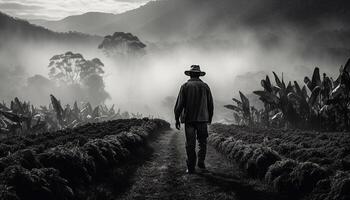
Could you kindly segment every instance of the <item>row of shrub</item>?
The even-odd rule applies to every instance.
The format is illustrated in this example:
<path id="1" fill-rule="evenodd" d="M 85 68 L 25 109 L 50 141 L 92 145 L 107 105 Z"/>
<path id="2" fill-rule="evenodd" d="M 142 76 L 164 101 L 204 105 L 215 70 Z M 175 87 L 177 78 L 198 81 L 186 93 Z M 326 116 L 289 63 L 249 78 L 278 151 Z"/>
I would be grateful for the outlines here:
<path id="1" fill-rule="evenodd" d="M 60 145 L 66 144 L 68 142 L 75 142 L 80 144 L 78 145 L 84 145 L 88 140 L 97 138 L 101 138 L 107 135 L 115 135 L 120 133 L 124 131 L 129 131 L 131 127 L 136 126 L 140 126 L 145 123 L 149 120 L 148 118 L 138 119 L 135 118 L 131 119 L 121 119 L 110 121 L 103 122 L 99 123 L 89 123 L 72 129 L 70 128 L 53 132 L 48 132 L 44 134 L 39 134 L 37 135 L 33 134 L 13 135 L 7 138 L 3 138 L 0 142 L 0 158 L 16 151 L 27 148 L 34 148 L 39 149 L 36 151 L 43 151 L 50 148 Z"/>
<path id="2" fill-rule="evenodd" d="M 305 162 L 307 161 L 316 163 L 323 167 L 328 171 L 332 171 L 333 175 L 338 170 L 346 171 L 350 170 L 350 135 L 345 132 L 321 132 L 283 129 L 267 128 L 257 128 L 244 126 L 213 124 L 211 126 L 211 130 L 217 133 L 224 134 L 228 136 L 232 136 L 236 139 L 240 139 L 248 143 L 264 143 L 265 145 L 270 147 L 284 157 L 296 160 L 300 162 Z"/>
<path id="3" fill-rule="evenodd" d="M 313 195 L 314 199 L 350 199 L 350 187 L 350 174 L 343 172 L 343 176 L 339 176 L 340 171 L 336 176 L 331 176 L 325 169 L 314 163 L 310 162 L 300 162 L 290 159 L 286 159 L 270 148 L 262 144 L 246 144 L 241 140 L 237 140 L 232 137 L 225 137 L 216 133 L 211 133 L 209 137 L 209 143 L 221 153 L 225 155 L 230 160 L 236 162 L 251 178 L 258 178 L 263 180 L 274 188 L 278 192 L 282 194 L 287 194 L 296 198 L 302 197 L 315 191 L 323 191 Z"/>
<path id="4" fill-rule="evenodd" d="M 25 149 L 9 155 L 0 159 L 0 199 L 4 200 L 21 199 L 51 199 L 55 200 L 84 199 L 109 199 L 113 197 L 113 192 L 118 191 L 118 187 L 123 187 L 126 181 L 129 166 L 128 163 L 132 160 L 137 159 L 138 151 L 146 146 L 146 139 L 152 134 L 163 129 L 171 127 L 167 122 L 160 120 L 150 120 L 139 126 L 131 127 L 129 131 L 126 131 L 116 135 L 107 135 L 102 138 L 90 140 L 81 146 L 71 143 L 54 147 L 39 153 L 34 149 Z"/>

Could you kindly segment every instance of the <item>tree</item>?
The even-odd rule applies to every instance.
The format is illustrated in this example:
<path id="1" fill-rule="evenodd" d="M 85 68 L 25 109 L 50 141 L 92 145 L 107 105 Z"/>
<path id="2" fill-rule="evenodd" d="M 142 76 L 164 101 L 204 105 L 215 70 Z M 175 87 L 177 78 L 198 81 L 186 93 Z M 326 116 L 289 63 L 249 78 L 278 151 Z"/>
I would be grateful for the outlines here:
<path id="1" fill-rule="evenodd" d="M 68 100 L 90 101 L 94 105 L 102 103 L 108 98 L 109 98 L 109 94 L 105 90 L 105 86 L 104 81 L 102 76 L 104 73 L 103 69 L 104 65 L 101 61 L 97 58 L 90 60 L 85 59 L 82 55 L 78 53 L 66 52 L 66 53 L 58 55 L 53 56 L 50 60 L 49 69 L 50 67 L 49 76 L 53 82 L 59 83 L 55 86 L 55 94 L 59 94 L 61 96 L 67 96 Z M 69 99 L 70 96 L 73 99 Z M 67 98 L 64 99 L 67 101 Z"/>
<path id="2" fill-rule="evenodd" d="M 144 49 L 146 45 L 140 41 L 138 37 L 135 36 L 130 33 L 119 32 L 115 32 L 113 35 L 109 35 L 105 36 L 103 41 L 102 42 L 98 47 L 98 48 L 103 50 L 107 56 L 122 56 L 135 55 L 139 55 L 144 53 Z"/>
<path id="3" fill-rule="evenodd" d="M 78 53 L 66 52 L 66 53 L 58 55 L 53 56 L 50 60 L 49 67 L 50 71 L 49 72 L 49 77 L 55 81 L 62 82 L 68 84 L 82 84 L 83 80 L 93 74 L 102 75 L 104 72 L 102 68 L 105 65 L 97 58 L 90 60 L 86 60 L 82 55 Z"/>

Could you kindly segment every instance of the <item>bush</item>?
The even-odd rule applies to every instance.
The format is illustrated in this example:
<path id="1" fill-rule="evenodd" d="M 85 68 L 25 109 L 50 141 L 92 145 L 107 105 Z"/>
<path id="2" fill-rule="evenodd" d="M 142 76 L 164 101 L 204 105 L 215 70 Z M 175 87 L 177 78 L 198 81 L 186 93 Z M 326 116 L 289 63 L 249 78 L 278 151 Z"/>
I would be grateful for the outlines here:
<path id="1" fill-rule="evenodd" d="M 320 180 L 327 178 L 326 171 L 318 165 L 314 163 L 309 162 L 299 163 L 293 160 L 284 160 L 277 162 L 273 165 L 269 167 L 268 171 L 265 176 L 265 180 L 275 188 L 278 192 L 290 194 L 300 194 L 300 195 L 308 193 L 312 191 Z"/>
<path id="2" fill-rule="evenodd" d="M 316 186 L 317 182 L 327 177 L 326 171 L 318 165 L 314 163 L 309 162 L 305 162 L 303 163 L 299 163 L 292 173 L 290 175 L 292 178 L 293 183 L 294 183 L 300 192 L 305 193 L 311 192 L 314 188 Z"/>
<path id="3" fill-rule="evenodd" d="M 32 150 L 28 149 L 24 149 L 14 153 L 2 158 L 0 158 L 0 172 L 2 172 L 6 168 L 12 165 L 19 165 L 27 169 L 38 168 L 39 168 L 42 166 L 39 162 L 36 157 L 36 153 Z"/>
<path id="4" fill-rule="evenodd" d="M 346 172 L 344 172 L 338 171 L 335 176 L 331 179 L 331 190 L 328 196 L 328 200 L 349 200 L 350 198 L 350 174 Z"/>
<path id="5" fill-rule="evenodd" d="M 67 200 L 74 199 L 73 197 L 74 195 L 72 189 L 67 185 L 67 181 L 59 176 L 59 172 L 55 169 L 51 168 L 45 168 L 28 170 L 20 166 L 16 165 L 7 168 L 1 176 L 2 181 L 1 182 L 3 191 L 2 194 L 5 194 L 5 199 L 24 199 L 35 199 L 44 200 L 48 199 L 57 200 Z M 11 191 L 7 189 L 12 188 Z"/>
<path id="6" fill-rule="evenodd" d="M 245 144 L 240 140 L 236 140 L 232 137 L 226 138 L 214 133 L 209 136 L 209 141 L 212 145 L 231 160 L 232 160 L 238 163 L 240 167 L 247 171 L 250 176 L 263 178 L 269 166 L 273 164 L 277 161 L 281 159 L 277 152 L 274 151 L 269 148 L 259 144 Z"/>
<path id="7" fill-rule="evenodd" d="M 87 184 L 91 181 L 92 177 L 95 172 L 95 164 L 90 156 L 86 153 L 77 147 L 69 148 L 63 146 L 59 146 L 49 150 L 46 152 L 39 155 L 39 159 L 42 164 L 46 167 L 51 167 L 56 169 L 60 171 L 60 175 L 69 181 L 72 186 L 75 186 L 83 184 Z"/>

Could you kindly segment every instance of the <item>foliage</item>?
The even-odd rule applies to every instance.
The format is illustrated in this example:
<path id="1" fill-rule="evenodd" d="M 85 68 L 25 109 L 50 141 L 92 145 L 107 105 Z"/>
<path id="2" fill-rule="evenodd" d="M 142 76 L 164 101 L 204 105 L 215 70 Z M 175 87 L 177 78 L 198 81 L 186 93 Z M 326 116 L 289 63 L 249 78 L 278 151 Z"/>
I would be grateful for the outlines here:
<path id="1" fill-rule="evenodd" d="M 66 52 L 66 53 L 53 56 L 50 60 L 49 67 L 50 72 L 49 73 L 49 77 L 54 80 L 70 84 L 80 84 L 91 75 L 97 75 L 101 76 L 104 72 L 102 68 L 105 65 L 97 58 L 90 60 L 86 60 L 82 55 L 78 53 Z"/>
<path id="2" fill-rule="evenodd" d="M 232 98 L 233 102 L 237 104 L 236 105 L 232 104 L 223 106 L 226 108 L 234 111 L 233 114 L 235 121 L 240 125 L 249 125 L 261 123 L 261 118 L 262 112 L 258 110 L 254 107 L 250 105 L 249 99 L 241 92 L 239 92 L 241 100 L 241 101 L 235 98 Z"/>
<path id="3" fill-rule="evenodd" d="M 229 137 L 214 132 L 209 135 L 209 143 L 215 147 L 220 152 L 232 161 L 236 162 L 247 174 L 249 176 L 253 178 L 260 178 L 273 187 L 277 192 L 286 194 L 295 197 L 299 197 L 308 194 L 316 188 L 319 181 L 330 178 L 329 175 L 325 169 L 314 163 L 310 162 L 300 162 L 293 160 L 284 158 L 269 147 L 263 144 L 259 144 L 255 143 L 247 144 L 242 140 L 238 140 L 231 136 Z"/>
<path id="4" fill-rule="evenodd" d="M 68 135 L 74 135 L 78 132 L 82 135 L 88 135 L 86 142 L 80 144 L 73 141 L 58 145 L 51 148 L 48 146 L 40 151 L 38 148 L 28 147 L 24 146 L 19 150 L 0 159 L 0 198 L 5 200 L 16 199 L 84 199 L 90 198 L 97 199 L 96 189 L 104 189 L 109 199 L 115 199 L 114 195 L 116 194 L 115 188 L 121 188 L 125 186 L 129 173 L 128 169 L 132 163 L 131 159 L 140 159 L 145 154 L 139 155 L 143 151 L 147 140 L 151 134 L 157 133 L 161 130 L 170 128 L 169 124 L 162 120 L 154 120 L 146 119 L 138 120 L 134 119 L 128 120 L 111 121 L 95 124 L 91 124 L 72 130 L 65 130 Z M 43 143 L 50 139 L 60 140 L 61 131 L 54 133 L 49 133 L 50 137 L 40 139 Z M 21 137 L 29 140 L 32 138 L 29 135 Z M 98 138 L 94 137 L 90 132 L 95 132 Z M 119 127 L 124 127 L 119 131 L 114 131 Z M 32 148 L 36 150 L 29 150 Z"/>
<path id="5" fill-rule="evenodd" d="M 268 147 L 277 152 L 283 159 L 270 166 L 265 176 L 265 181 L 272 186 L 278 191 L 291 194 L 299 194 L 312 192 L 312 198 L 306 199 L 345 199 L 349 197 L 348 189 L 349 189 L 350 152 L 349 150 L 350 138 L 349 134 L 341 132 L 322 132 L 278 129 L 258 127 L 247 127 L 231 125 L 213 124 L 210 129 L 215 133 L 209 136 L 209 142 L 217 148 L 225 148 L 227 151 L 222 151 L 229 159 L 233 159 L 232 155 L 240 155 L 238 154 L 233 154 L 233 149 L 240 149 L 239 146 L 257 146 L 257 144 L 262 144 L 266 147 Z M 246 157 L 253 155 L 246 147 L 245 153 Z M 230 141 L 236 141 L 234 144 Z M 219 135 L 220 139 L 216 139 Z"/>
<path id="6" fill-rule="evenodd" d="M 272 84 L 268 76 L 260 82 L 264 90 L 254 92 L 264 104 L 269 121 L 266 125 L 277 124 L 280 126 L 287 125 L 297 128 L 325 129 L 336 130 L 349 130 L 350 126 L 349 106 L 350 100 L 349 96 L 350 94 L 350 58 L 345 66 L 340 68 L 340 73 L 337 79 L 334 81 L 324 73 L 321 81 L 320 70 L 316 67 L 314 70 L 312 78 L 305 77 L 304 81 L 305 85 L 301 87 L 296 81 L 286 84 L 283 79 L 283 74 L 281 80 L 275 72 L 273 72 L 276 85 Z"/>
<path id="7" fill-rule="evenodd" d="M 115 32 L 113 35 L 109 35 L 105 36 L 103 41 L 102 42 L 98 47 L 98 48 L 103 50 L 104 51 L 106 55 L 111 56 L 124 56 L 131 55 L 142 54 L 144 53 L 144 49 L 146 45 L 140 41 L 138 37 L 135 36 L 130 33 L 119 32 Z"/>
<path id="8" fill-rule="evenodd" d="M 39 132 L 45 130 L 45 121 L 44 123 L 40 114 L 35 107 L 31 106 L 29 102 L 20 102 L 18 98 L 16 98 L 10 103 L 10 107 L 8 108 L 5 103 L 1 104 L 0 102 L 0 124 L 1 132 L 9 133 L 12 132 Z"/>
<path id="9" fill-rule="evenodd" d="M 79 107 L 76 101 L 73 106 L 70 105 L 62 106 L 60 101 L 54 96 L 50 94 L 51 102 L 50 107 L 42 106 L 39 109 L 33 106 L 28 102 L 21 102 L 17 97 L 12 101 L 9 107 L 4 103 L 0 103 L 0 133 L 15 134 L 34 133 L 36 134 L 50 131 L 54 131 L 67 128 L 74 128 L 85 124 L 118 119 L 122 118 L 127 119 L 131 117 L 136 118 L 142 118 L 142 115 L 138 113 L 137 114 L 125 112 L 121 113 L 121 111 L 116 112 L 114 109 L 114 105 L 109 108 L 105 105 L 99 105 L 94 107 L 88 102 L 84 103 Z"/>

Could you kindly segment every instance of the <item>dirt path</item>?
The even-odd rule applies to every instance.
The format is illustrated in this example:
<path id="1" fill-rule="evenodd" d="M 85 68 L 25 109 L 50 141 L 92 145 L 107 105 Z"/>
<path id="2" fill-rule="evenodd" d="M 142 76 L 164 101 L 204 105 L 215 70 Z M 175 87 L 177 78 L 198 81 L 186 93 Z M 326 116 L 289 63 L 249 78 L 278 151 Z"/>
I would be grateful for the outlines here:
<path id="1" fill-rule="evenodd" d="M 198 173 L 193 175 L 189 175 L 185 173 L 186 167 L 185 141 L 183 132 L 171 131 L 163 133 L 158 139 L 150 144 L 154 149 L 152 156 L 144 165 L 137 170 L 133 178 L 131 187 L 120 199 L 182 199 L 189 199 L 193 200 L 198 199 L 238 199 L 273 199 L 264 192 L 264 188 L 260 188 L 254 183 L 245 183 L 243 176 L 235 166 L 227 162 L 225 158 L 219 154 L 212 148 L 208 145 L 208 151 L 206 163 L 209 172 Z"/>

